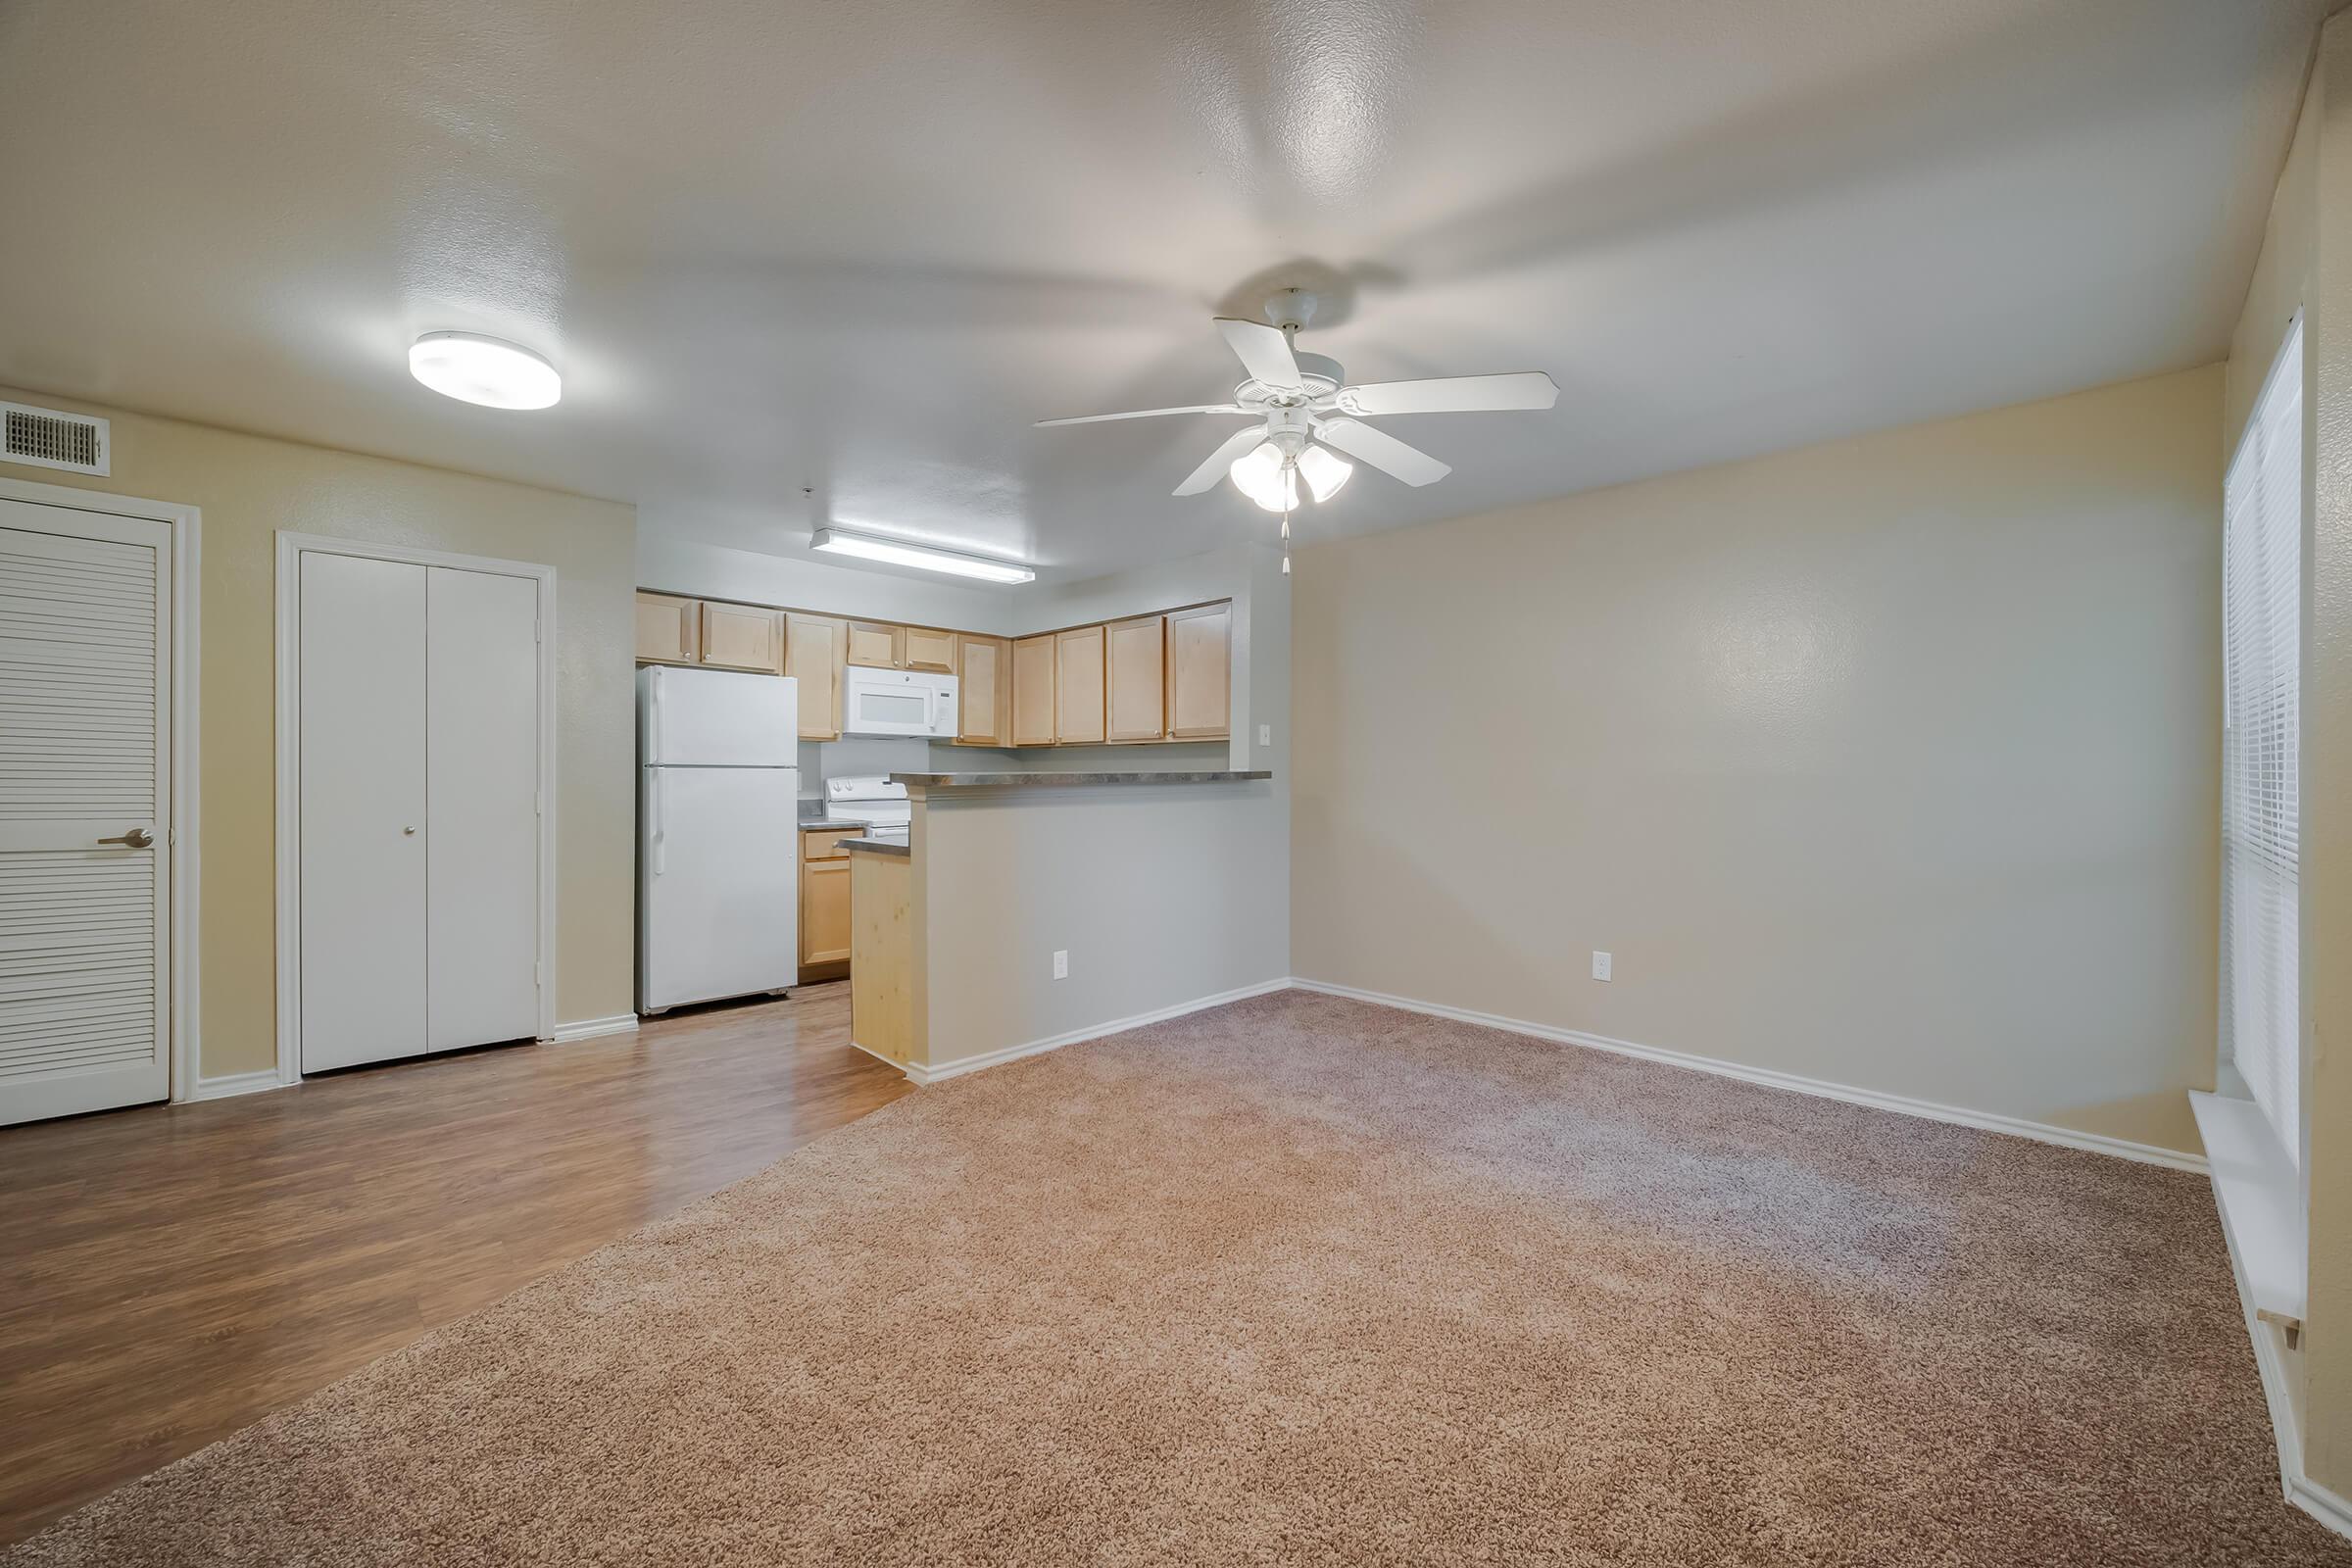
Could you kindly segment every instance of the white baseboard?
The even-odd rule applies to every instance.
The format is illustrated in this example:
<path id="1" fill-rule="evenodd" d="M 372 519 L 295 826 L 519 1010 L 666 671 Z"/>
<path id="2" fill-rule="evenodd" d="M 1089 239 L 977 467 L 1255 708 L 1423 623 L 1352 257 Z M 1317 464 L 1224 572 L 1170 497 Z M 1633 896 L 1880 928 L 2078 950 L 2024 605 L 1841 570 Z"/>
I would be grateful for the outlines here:
<path id="1" fill-rule="evenodd" d="M 2339 1536 L 2352 1538 L 2352 1504 L 2328 1489 L 2303 1476 L 2299 1470 L 2286 1481 L 2287 1498 Z"/>
<path id="2" fill-rule="evenodd" d="M 1284 977 L 1040 1039 L 925 1067 L 909 1063 L 904 1069 L 908 1078 L 921 1086 L 963 1075 L 1023 1057 L 1181 1016 L 1200 1010 L 1289 988 L 1293 982 Z"/>
<path id="3" fill-rule="evenodd" d="M 183 1102 L 205 1102 L 292 1086 L 281 1080 L 277 1068 L 273 1067 L 215 1077 L 200 1078 L 189 1093 L 183 1097 Z"/>
<path id="4" fill-rule="evenodd" d="M 558 1024 L 549 1038 L 550 1043 L 567 1043 L 614 1035 L 636 1033 L 639 1027 L 639 1020 L 635 1012 Z"/>
<path id="5" fill-rule="evenodd" d="M 2198 1154 L 1795 1075 L 1497 1015 L 1295 976 L 1291 983 L 1298 988 L 1664 1063 L 1775 1088 L 2174 1168 L 2205 1173 L 2206 1159 Z"/>

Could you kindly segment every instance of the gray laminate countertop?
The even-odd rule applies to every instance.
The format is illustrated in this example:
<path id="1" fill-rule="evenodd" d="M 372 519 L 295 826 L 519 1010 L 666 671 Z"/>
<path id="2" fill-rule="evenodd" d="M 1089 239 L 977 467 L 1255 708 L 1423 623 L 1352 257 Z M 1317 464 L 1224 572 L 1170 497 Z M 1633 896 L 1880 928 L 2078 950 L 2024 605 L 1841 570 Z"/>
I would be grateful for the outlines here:
<path id="1" fill-rule="evenodd" d="M 1093 786 L 1203 784 L 1271 779 L 1271 770 L 1232 771 L 915 773 L 892 773 L 892 782 L 933 790 L 1089 787 Z"/>
<path id="2" fill-rule="evenodd" d="M 910 858 L 910 848 L 909 844 L 870 839 L 844 839 L 840 846 L 844 851 L 891 856 L 898 858 Z"/>

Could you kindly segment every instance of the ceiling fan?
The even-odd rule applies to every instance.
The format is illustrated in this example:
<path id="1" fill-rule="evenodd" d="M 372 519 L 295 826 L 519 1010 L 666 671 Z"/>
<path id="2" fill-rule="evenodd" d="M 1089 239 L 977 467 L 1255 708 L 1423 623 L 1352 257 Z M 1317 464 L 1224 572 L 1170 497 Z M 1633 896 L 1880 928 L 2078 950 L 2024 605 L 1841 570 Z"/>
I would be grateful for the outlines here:
<path id="1" fill-rule="evenodd" d="M 1353 466 L 1336 454 L 1345 453 L 1412 486 L 1428 485 L 1450 471 L 1449 466 L 1361 420 L 1388 415 L 1533 410 L 1552 408 L 1558 389 L 1546 372 L 1535 371 L 1347 385 L 1341 365 L 1328 357 L 1297 351 L 1295 337 L 1311 318 L 1317 300 L 1302 289 L 1284 289 L 1266 302 L 1267 323 L 1219 317 L 1216 324 L 1248 372 L 1230 402 L 1041 420 L 1040 427 L 1189 414 L 1242 414 L 1255 421 L 1222 442 L 1173 492 L 1177 497 L 1204 493 L 1223 475 L 1263 509 L 1287 514 L 1298 504 L 1301 483 L 1316 502 L 1328 500 L 1349 477 Z"/>

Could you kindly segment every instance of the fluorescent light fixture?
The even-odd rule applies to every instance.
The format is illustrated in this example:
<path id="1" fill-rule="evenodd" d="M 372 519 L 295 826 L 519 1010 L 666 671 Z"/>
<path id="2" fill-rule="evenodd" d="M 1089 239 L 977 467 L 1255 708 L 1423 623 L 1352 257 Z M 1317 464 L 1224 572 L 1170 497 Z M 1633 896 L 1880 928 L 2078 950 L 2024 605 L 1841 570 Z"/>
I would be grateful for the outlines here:
<path id="1" fill-rule="evenodd" d="M 1300 452 L 1297 465 L 1298 473 L 1306 482 L 1316 503 L 1325 502 L 1347 482 L 1352 471 L 1352 466 L 1323 447 L 1310 445 Z"/>
<path id="2" fill-rule="evenodd" d="M 419 337 L 409 352 L 412 374 L 425 386 L 455 399 L 492 408 L 531 411 L 555 405 L 561 398 L 562 377 L 546 359 L 523 347 L 484 335 L 456 331 L 435 331 Z"/>
<path id="3" fill-rule="evenodd" d="M 1014 563 L 972 556 L 906 542 L 851 533 L 830 526 L 817 529 L 811 537 L 812 550 L 1003 583 L 1019 583 L 1033 580 L 1037 574 L 1029 567 Z"/>

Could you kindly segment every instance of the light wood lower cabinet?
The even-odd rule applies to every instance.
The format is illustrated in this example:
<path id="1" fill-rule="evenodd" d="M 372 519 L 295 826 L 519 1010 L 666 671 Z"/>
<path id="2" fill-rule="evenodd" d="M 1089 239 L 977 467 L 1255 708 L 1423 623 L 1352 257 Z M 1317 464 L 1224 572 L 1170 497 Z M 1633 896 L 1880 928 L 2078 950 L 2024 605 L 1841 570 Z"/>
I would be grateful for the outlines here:
<path id="1" fill-rule="evenodd" d="M 772 674 L 783 674 L 783 616 L 779 612 L 725 603 L 705 602 L 701 610 L 701 662 L 707 666 Z"/>
<path id="2" fill-rule="evenodd" d="M 1056 666 L 1054 635 L 1048 634 L 1015 640 L 1012 644 L 1012 743 L 1015 747 L 1052 745 L 1056 743 L 1055 703 Z"/>
<path id="3" fill-rule="evenodd" d="M 1055 735 L 1061 744 L 1098 744 L 1105 740 L 1104 627 L 1099 625 L 1055 633 Z"/>
<path id="4" fill-rule="evenodd" d="M 1167 673 L 1166 735 L 1173 740 L 1227 738 L 1229 732 L 1232 604 L 1222 603 L 1170 612 L 1165 618 Z"/>
<path id="5" fill-rule="evenodd" d="M 1155 742 L 1165 738 L 1165 656 L 1166 616 L 1153 615 L 1110 623 L 1105 627 L 1106 698 L 1106 739 L 1112 743 Z"/>
<path id="6" fill-rule="evenodd" d="M 700 656 L 700 601 L 673 596 L 641 592 L 636 595 L 635 615 L 635 657 L 638 662 L 676 664 L 694 664 Z"/>
<path id="7" fill-rule="evenodd" d="M 849 964 L 852 943 L 851 889 L 851 857 L 838 846 L 841 839 L 860 837 L 858 832 L 832 829 L 801 833 L 803 851 L 800 886 L 800 978 L 803 982 L 837 977 Z"/>
<path id="8" fill-rule="evenodd" d="M 845 673 L 846 623 L 838 618 L 786 612 L 784 674 L 798 679 L 798 735 L 803 740 L 833 740 L 840 736 Z"/>
<path id="9" fill-rule="evenodd" d="M 1010 644 L 1006 639 L 962 635 L 956 637 L 956 671 L 958 677 L 958 744 L 1002 747 L 1009 744 L 1010 691 Z"/>

